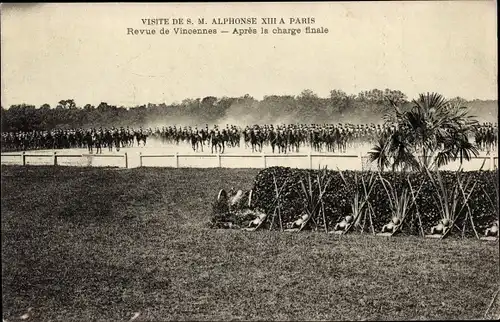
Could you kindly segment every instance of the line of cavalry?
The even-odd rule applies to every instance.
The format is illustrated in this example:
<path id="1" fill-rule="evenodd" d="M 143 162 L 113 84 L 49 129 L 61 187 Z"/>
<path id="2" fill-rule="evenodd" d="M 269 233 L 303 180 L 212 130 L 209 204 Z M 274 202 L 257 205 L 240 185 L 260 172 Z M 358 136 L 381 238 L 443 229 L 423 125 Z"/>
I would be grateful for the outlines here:
<path id="1" fill-rule="evenodd" d="M 215 125 L 210 129 L 207 124 L 204 128 L 185 126 L 168 126 L 143 129 L 123 128 L 101 128 L 21 132 L 2 132 L 1 141 L 2 151 L 21 151 L 45 149 L 64 149 L 87 148 L 89 153 L 102 153 L 103 148 L 111 152 L 116 149 L 138 146 L 146 146 L 147 138 L 153 138 L 165 145 L 190 144 L 194 152 L 203 151 L 205 146 L 213 153 L 224 153 L 227 148 L 240 147 L 241 143 L 253 152 L 261 152 L 264 146 L 270 146 L 273 153 L 299 152 L 301 147 L 308 146 L 315 152 L 345 153 L 348 148 L 369 144 L 374 144 L 381 135 L 391 133 L 396 128 L 386 125 L 364 124 L 340 124 L 320 124 L 255 125 L 242 128 L 235 125 L 226 125 L 225 129 Z M 498 130 L 497 123 L 482 123 L 476 126 L 473 139 L 478 150 L 487 152 L 496 151 L 498 140 Z"/>

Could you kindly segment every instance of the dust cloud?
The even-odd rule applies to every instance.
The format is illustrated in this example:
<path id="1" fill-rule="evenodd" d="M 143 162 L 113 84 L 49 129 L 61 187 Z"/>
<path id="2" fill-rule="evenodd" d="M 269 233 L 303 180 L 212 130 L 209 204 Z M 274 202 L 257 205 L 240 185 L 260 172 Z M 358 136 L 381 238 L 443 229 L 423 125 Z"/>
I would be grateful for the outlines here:
<path id="1" fill-rule="evenodd" d="M 215 125 L 222 127 L 229 125 L 235 125 L 241 128 L 258 124 L 271 124 L 275 125 L 284 124 L 332 124 L 345 123 L 357 125 L 360 124 L 384 124 L 384 114 L 389 110 L 372 109 L 357 109 L 347 112 L 343 112 L 314 111 L 313 107 L 310 110 L 273 102 L 272 104 L 261 101 L 254 101 L 250 102 L 235 102 L 228 108 L 224 111 L 218 110 L 213 114 L 208 114 L 204 112 L 199 114 L 192 113 L 181 114 L 181 109 L 174 114 L 160 117 L 150 117 L 143 122 L 143 127 L 152 129 L 159 128 L 166 126 L 187 126 L 203 128 L 207 125 L 211 128 Z M 498 113 L 498 105 L 497 101 L 477 101 L 466 102 L 465 106 L 469 107 L 469 113 L 477 119 L 479 123 L 488 122 L 497 123 Z"/>

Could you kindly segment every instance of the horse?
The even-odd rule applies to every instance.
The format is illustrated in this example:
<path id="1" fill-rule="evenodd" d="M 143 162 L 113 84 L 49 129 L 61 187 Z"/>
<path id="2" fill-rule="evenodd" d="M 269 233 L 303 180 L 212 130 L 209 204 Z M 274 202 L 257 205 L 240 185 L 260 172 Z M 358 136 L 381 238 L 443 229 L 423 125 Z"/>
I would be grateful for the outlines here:
<path id="1" fill-rule="evenodd" d="M 221 132 L 222 140 L 222 144 L 225 150 L 226 143 L 228 146 L 232 146 L 230 144 L 230 135 L 226 129 L 223 129 Z"/>
<path id="2" fill-rule="evenodd" d="M 202 147 L 206 144 L 206 145 L 210 144 L 208 143 L 209 137 L 209 133 L 208 128 L 206 129 L 202 129 L 200 132 L 201 141 Z"/>
<path id="3" fill-rule="evenodd" d="M 120 148 L 120 134 L 117 130 L 116 132 L 112 134 L 113 139 L 117 152 L 119 152 Z"/>
<path id="4" fill-rule="evenodd" d="M 294 151 L 298 153 L 300 144 L 299 138 L 297 133 L 295 133 L 295 130 L 290 130 L 290 128 L 287 132 L 287 140 L 289 148 L 289 151 L 292 152 Z"/>
<path id="5" fill-rule="evenodd" d="M 320 134 L 318 131 L 314 130 L 311 132 L 310 133 L 310 142 L 311 148 L 315 151 L 320 151 L 321 147 L 320 138 Z"/>
<path id="6" fill-rule="evenodd" d="M 236 129 L 232 129 L 230 133 L 230 135 L 231 139 L 230 139 L 232 147 L 240 147 L 240 134 L 238 130 Z"/>
<path id="7" fill-rule="evenodd" d="M 285 133 L 282 131 L 284 130 L 280 130 L 277 135 L 277 139 L 278 153 L 282 153 L 282 151 L 285 155 L 287 151 L 287 139 Z"/>
<path id="8" fill-rule="evenodd" d="M 250 144 L 251 138 L 250 134 L 251 130 L 248 129 L 244 131 L 244 138 L 245 148 L 248 148 Z"/>
<path id="9" fill-rule="evenodd" d="M 140 142 L 142 141 L 144 147 L 146 144 L 147 138 L 147 134 L 146 134 L 141 131 L 137 132 L 136 131 L 134 135 L 137 141 L 138 146 L 140 146 Z"/>
<path id="10" fill-rule="evenodd" d="M 92 139 L 94 144 L 96 148 L 96 154 L 102 154 L 102 137 L 101 133 L 96 133 L 94 132 L 92 136 Z"/>
<path id="11" fill-rule="evenodd" d="M 124 144 L 129 147 L 133 147 L 134 145 L 135 136 L 134 135 L 131 131 L 127 129 L 124 134 Z"/>
<path id="12" fill-rule="evenodd" d="M 264 138 L 260 133 L 257 133 L 253 130 L 251 130 L 250 133 L 250 141 L 252 148 L 252 152 L 254 152 L 258 150 L 260 152 L 262 152 L 262 149 Z"/>
<path id="13" fill-rule="evenodd" d="M 113 147 L 113 137 L 112 133 L 108 130 L 107 129 L 104 135 L 104 140 L 103 140 L 108 148 L 109 152 L 111 152 Z"/>
<path id="14" fill-rule="evenodd" d="M 343 131 L 339 131 L 337 137 L 337 145 L 339 152 L 344 153 L 346 152 L 347 148 L 347 142 L 348 138 L 345 132 L 345 130 Z"/>
<path id="15" fill-rule="evenodd" d="M 211 146 L 211 152 L 214 153 L 214 146 L 215 148 L 216 153 L 218 148 L 219 152 L 220 153 L 224 153 L 224 148 L 223 139 L 220 133 L 216 133 L 212 132 L 210 136 Z"/>
<path id="16" fill-rule="evenodd" d="M 203 153 L 203 145 L 202 136 L 200 135 L 201 134 L 196 132 L 194 133 L 190 133 L 190 139 L 192 147 L 194 152 L 197 152 L 200 146 L 201 146 L 201 150 Z"/>
<path id="17" fill-rule="evenodd" d="M 91 155 L 93 152 L 93 136 L 91 132 L 89 130 L 84 136 L 84 140 L 87 146 L 88 150 L 88 151 Z"/>
<path id="18" fill-rule="evenodd" d="M 275 148 L 277 141 L 277 136 L 275 131 L 273 130 L 271 130 L 268 134 L 267 138 L 272 149 L 272 153 L 275 153 Z"/>
<path id="19" fill-rule="evenodd" d="M 327 152 L 335 152 L 334 135 L 333 130 L 329 130 L 326 134 L 325 132 L 325 139 Z"/>

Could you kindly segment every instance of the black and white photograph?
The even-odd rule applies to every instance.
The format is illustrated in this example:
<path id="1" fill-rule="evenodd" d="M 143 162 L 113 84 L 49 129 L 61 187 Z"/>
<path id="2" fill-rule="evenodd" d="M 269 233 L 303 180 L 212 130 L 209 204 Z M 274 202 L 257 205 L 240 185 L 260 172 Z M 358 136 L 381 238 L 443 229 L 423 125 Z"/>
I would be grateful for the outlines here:
<path id="1" fill-rule="evenodd" d="M 214 2 L 166 3 L 0 3 L 2 321 L 267 321 L 500 320 L 499 176 L 498 171 L 498 65 L 497 0 L 453 1 Z"/>

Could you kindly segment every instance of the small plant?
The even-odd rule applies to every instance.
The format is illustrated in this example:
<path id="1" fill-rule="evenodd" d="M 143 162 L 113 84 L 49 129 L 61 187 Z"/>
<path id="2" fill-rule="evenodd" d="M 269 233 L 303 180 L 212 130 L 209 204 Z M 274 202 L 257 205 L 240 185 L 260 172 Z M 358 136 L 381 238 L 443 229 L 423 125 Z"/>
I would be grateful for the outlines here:
<path id="1" fill-rule="evenodd" d="M 444 181 L 444 180 L 439 171 L 435 171 L 435 177 L 427 168 L 426 171 L 430 182 L 434 188 L 434 192 L 433 197 L 440 211 L 441 217 L 441 221 L 438 226 L 439 230 L 450 231 L 458 218 L 464 209 L 469 207 L 468 202 L 476 184 L 471 182 L 471 175 L 464 179 L 463 170 L 460 168 L 455 174 L 453 182 L 448 189 Z"/>
<path id="2" fill-rule="evenodd" d="M 410 180 L 410 176 L 407 176 L 407 181 L 411 197 L 412 197 L 412 202 L 415 208 L 415 210 L 419 223 L 419 224 L 421 235 L 423 238 L 425 235 L 425 231 L 424 233 L 423 225 L 417 201 L 417 197 L 418 193 L 423 186 L 424 186 L 424 182 L 421 182 L 420 188 L 419 188 L 417 192 L 415 192 L 415 190 L 412 185 Z"/>
<path id="3" fill-rule="evenodd" d="M 319 191 L 323 191 L 323 192 L 319 201 L 321 206 L 320 210 L 322 214 L 322 218 L 324 226 L 325 232 L 328 233 L 328 227 L 326 215 L 325 210 L 325 205 L 323 199 L 324 194 L 329 187 L 332 180 L 331 176 L 328 177 L 327 167 L 325 165 L 325 167 L 321 173 L 317 175 L 317 179 L 318 187 Z M 329 179 L 325 181 L 326 177 Z"/>
<path id="4" fill-rule="evenodd" d="M 388 180 L 383 178 L 379 171 L 379 178 L 386 193 L 389 201 L 389 205 L 390 211 L 392 216 L 391 221 L 395 227 L 401 227 L 401 226 L 410 210 L 422 186 L 415 193 L 410 183 L 409 189 L 406 187 L 401 188 L 391 184 Z M 407 180 L 409 183 L 409 176 Z"/>
<path id="5" fill-rule="evenodd" d="M 277 213 L 278 217 L 280 226 L 280 230 L 283 231 L 283 224 L 281 214 L 281 202 L 282 194 L 286 186 L 288 179 L 289 178 L 287 178 L 279 189 L 277 183 L 276 177 L 273 173 L 273 180 L 275 196 L 273 203 L 274 210 L 271 224 L 269 230 L 273 228 L 276 215 Z"/>
<path id="6" fill-rule="evenodd" d="M 317 175 L 316 182 L 318 186 L 317 191 L 314 187 L 310 172 L 308 172 L 308 176 L 307 187 L 304 183 L 304 180 L 300 180 L 302 191 L 303 198 L 305 202 L 304 209 L 307 215 L 307 218 L 317 221 L 320 214 L 322 214 L 322 218 L 326 233 L 328 231 L 326 217 L 324 207 L 323 198 L 326 191 L 332 179 L 328 174 L 327 168 L 325 166 Z"/>
<path id="7" fill-rule="evenodd" d="M 364 180 L 363 172 L 359 175 L 354 171 L 354 182 L 352 183 L 348 181 L 342 171 L 338 169 L 340 175 L 344 183 L 353 194 L 350 201 L 353 220 L 354 225 L 358 226 L 362 216 L 368 214 L 371 222 L 372 232 L 374 233 L 373 223 L 372 218 L 373 209 L 369 201 L 369 198 L 372 192 L 375 182 L 374 177 L 374 173 L 370 171 L 370 176 L 368 180 Z M 360 193 L 359 186 L 360 181 L 362 186 L 362 190 Z"/>

